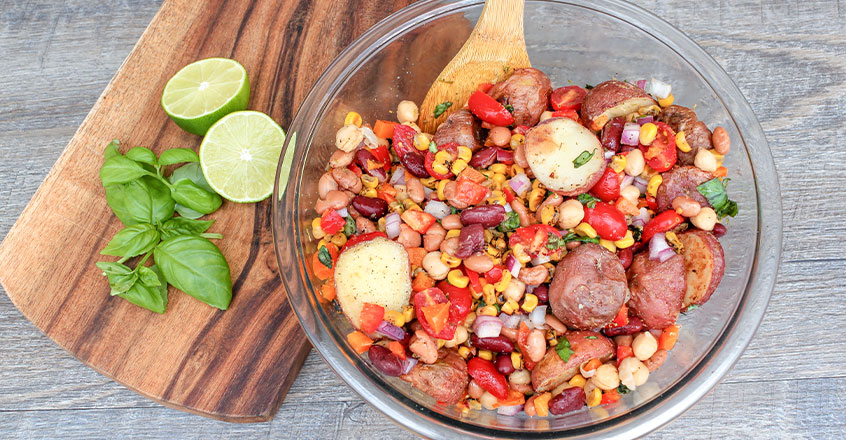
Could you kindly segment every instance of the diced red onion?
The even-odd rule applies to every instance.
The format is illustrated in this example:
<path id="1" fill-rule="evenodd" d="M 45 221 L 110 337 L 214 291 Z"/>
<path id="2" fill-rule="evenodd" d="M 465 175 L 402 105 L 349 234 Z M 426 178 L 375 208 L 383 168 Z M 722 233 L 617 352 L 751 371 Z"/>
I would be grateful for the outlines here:
<path id="1" fill-rule="evenodd" d="M 378 146 L 378 138 L 372 130 L 365 126 L 361 126 L 361 131 L 364 136 L 365 142 L 370 148 L 374 148 Z"/>
<path id="2" fill-rule="evenodd" d="M 633 185 L 637 187 L 640 191 L 641 193 L 645 193 L 647 188 L 648 182 L 638 176 L 634 179 Z"/>
<path id="3" fill-rule="evenodd" d="M 620 187 L 621 189 L 633 184 L 634 178 L 635 177 L 626 174 L 621 181 Z"/>
<path id="4" fill-rule="evenodd" d="M 504 206 L 506 213 L 510 212 L 514 211 L 513 210 L 508 202 Z"/>
<path id="5" fill-rule="evenodd" d="M 400 233 L 400 225 L 401 219 L 399 214 L 395 213 L 391 213 L 386 216 L 385 221 L 386 233 L 389 239 L 394 239 L 398 237 Z"/>
<path id="6" fill-rule="evenodd" d="M 387 321 L 383 320 L 377 328 L 377 332 L 378 332 L 391 339 L 399 341 L 405 339 L 406 333 L 403 329 Z"/>
<path id="7" fill-rule="evenodd" d="M 496 161 L 500 163 L 509 164 L 513 163 L 514 159 L 514 155 L 513 152 L 506 150 L 502 148 L 496 148 Z"/>
<path id="8" fill-rule="evenodd" d="M 518 260 L 514 256 L 513 254 L 509 254 L 505 261 L 505 265 L 507 269 L 511 273 L 513 277 L 517 277 L 519 273 L 521 266 Z"/>
<path id="9" fill-rule="evenodd" d="M 649 260 L 658 260 L 662 263 L 676 254 L 673 250 L 666 242 L 664 233 L 657 233 L 650 239 L 649 248 Z"/>
<path id="10" fill-rule="evenodd" d="M 640 125 L 636 123 L 626 123 L 622 132 L 621 137 L 621 144 L 631 146 L 637 146 L 639 142 Z"/>
<path id="11" fill-rule="evenodd" d="M 505 327 L 514 329 L 518 327 L 521 320 L 519 315 L 515 314 L 509 315 L 504 313 L 500 313 L 499 317 Z"/>
<path id="12" fill-rule="evenodd" d="M 349 213 L 346 207 L 336 210 L 337 214 L 341 216 L 342 217 L 348 217 L 349 215 Z"/>
<path id="13" fill-rule="evenodd" d="M 435 192 L 433 189 L 426 187 L 424 187 L 424 193 L 427 198 L 431 196 L 433 194 L 435 194 Z"/>
<path id="14" fill-rule="evenodd" d="M 654 96 L 659 99 L 664 99 L 668 97 L 671 93 L 672 88 L 670 84 L 654 78 L 653 78 L 645 85 L 644 90 L 648 93 Z"/>
<path id="15" fill-rule="evenodd" d="M 614 151 L 609 150 L 604 153 L 604 156 L 606 160 L 611 159 L 611 157 L 613 157 L 615 153 Z"/>
<path id="16" fill-rule="evenodd" d="M 407 356 L 405 360 L 401 361 L 403 362 L 403 374 L 408 374 L 412 369 L 418 362 L 418 360 L 411 356 Z"/>
<path id="17" fill-rule="evenodd" d="M 645 207 L 641 207 L 638 215 L 632 217 L 631 222 L 632 226 L 643 227 L 649 220 L 649 215 L 648 211 Z"/>
<path id="18" fill-rule="evenodd" d="M 636 81 L 636 84 L 639 88 L 644 89 L 646 85 L 647 81 L 648 80 L 642 79 L 644 80 L 640 80 Z"/>
<path id="19" fill-rule="evenodd" d="M 507 416 L 514 416 L 520 413 L 523 409 L 524 405 L 518 404 L 519 405 L 503 406 L 499 406 L 497 409 L 497 414 Z"/>
<path id="20" fill-rule="evenodd" d="M 450 207 L 446 204 L 440 201 L 431 200 L 427 202 L 427 203 L 424 209 L 424 212 L 428 213 L 438 219 L 442 219 L 451 213 Z"/>
<path id="21" fill-rule="evenodd" d="M 541 254 L 531 260 L 532 265 L 536 266 L 544 264 L 550 261 L 551 261 L 551 257 L 549 255 L 545 255 Z"/>
<path id="22" fill-rule="evenodd" d="M 405 178 L 405 169 L 402 167 L 398 167 L 393 173 L 389 182 L 392 185 L 406 185 Z"/>
<path id="23" fill-rule="evenodd" d="M 544 305 L 542 306 L 538 306 L 530 313 L 529 317 L 534 325 L 537 327 L 542 327 L 545 323 L 545 319 L 547 308 L 548 306 Z"/>
<path id="24" fill-rule="evenodd" d="M 654 117 L 652 115 L 648 115 L 637 119 L 637 124 L 642 126 L 643 125 L 647 123 L 651 123 L 654 121 Z"/>
<path id="25" fill-rule="evenodd" d="M 501 329 L 504 323 L 498 318 L 493 316 L 481 315 L 474 320 L 473 327 L 473 331 L 479 338 L 496 337 L 500 335 Z"/>
<path id="26" fill-rule="evenodd" d="M 514 190 L 517 195 L 521 195 L 531 187 L 531 183 L 529 179 L 525 173 L 519 173 L 509 180 L 509 186 Z"/>

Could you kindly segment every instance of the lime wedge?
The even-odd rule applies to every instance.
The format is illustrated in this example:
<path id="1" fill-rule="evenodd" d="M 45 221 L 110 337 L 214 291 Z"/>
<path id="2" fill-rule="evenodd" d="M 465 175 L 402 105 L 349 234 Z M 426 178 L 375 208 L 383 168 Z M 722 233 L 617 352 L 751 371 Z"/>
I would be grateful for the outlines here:
<path id="1" fill-rule="evenodd" d="M 224 116 L 232 112 L 246 109 L 250 93 L 249 82 L 245 68 L 235 60 L 221 58 L 208 58 L 190 64 L 179 71 L 166 83 L 161 100 L 161 105 L 170 118 L 183 129 L 193 134 L 204 135 L 214 123 Z"/>
<path id="2" fill-rule="evenodd" d="M 223 197 L 231 201 L 241 203 L 257 202 L 265 199 L 272 193 L 277 166 L 286 135 L 281 127 L 266 114 L 255 111 L 239 111 L 224 116 L 209 129 L 200 146 L 200 162 L 204 176 L 212 188 Z"/>

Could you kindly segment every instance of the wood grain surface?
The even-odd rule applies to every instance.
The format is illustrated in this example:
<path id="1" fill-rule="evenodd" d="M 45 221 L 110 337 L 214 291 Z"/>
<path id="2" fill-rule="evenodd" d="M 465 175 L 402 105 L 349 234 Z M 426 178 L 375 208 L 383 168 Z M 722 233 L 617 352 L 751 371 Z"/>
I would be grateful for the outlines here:
<path id="1" fill-rule="evenodd" d="M 778 282 L 765 319 L 750 347 L 726 379 L 686 414 L 648 437 L 656 439 L 767 438 L 841 439 L 846 431 L 846 374 L 842 368 L 846 347 L 837 331 L 846 309 L 843 305 L 846 265 L 841 238 L 846 236 L 846 167 L 846 106 L 846 5 L 836 1 L 704 1 L 634 0 L 687 33 L 721 63 L 745 94 L 766 131 L 779 173 L 784 207 L 784 246 Z M 245 425 L 220 422 L 162 407 L 91 370 L 53 343 L 19 313 L 4 294 L 0 297 L 0 438 L 134 438 L 362 438 L 387 439 L 412 437 L 359 399 L 312 352 L 273 422 Z M 160 1 L 67 0 L 64 4 L 46 0 L 8 1 L 0 2 L 0 47 L 5 67 L 0 74 L 0 234 L 6 234 L 159 7 Z M 369 9 L 346 10 L 347 23 L 359 22 Z M 383 12 L 381 6 L 371 6 L 368 13 Z"/>

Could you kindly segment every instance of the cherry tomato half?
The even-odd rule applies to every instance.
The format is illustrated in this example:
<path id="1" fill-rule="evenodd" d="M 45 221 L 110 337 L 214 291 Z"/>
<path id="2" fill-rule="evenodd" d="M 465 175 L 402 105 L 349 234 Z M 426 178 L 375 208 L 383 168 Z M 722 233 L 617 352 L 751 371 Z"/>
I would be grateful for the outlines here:
<path id="1" fill-rule="evenodd" d="M 674 228 L 683 222 L 684 218 L 673 210 L 667 210 L 653 217 L 644 227 L 641 236 L 641 241 L 646 244 L 656 233 L 660 233 L 668 231 Z"/>
<path id="2" fill-rule="evenodd" d="M 480 91 L 475 91 L 470 97 L 468 101 L 468 106 L 471 112 L 477 117 L 484 121 L 497 126 L 511 126 L 514 122 L 514 117 L 503 105 L 485 93 Z"/>
<path id="3" fill-rule="evenodd" d="M 624 238 L 627 230 L 627 224 L 624 215 L 612 205 L 604 202 L 597 202 L 593 208 L 589 208 L 586 204 L 584 208 L 584 221 L 594 228 L 599 236 L 603 239 L 614 241 Z"/>
<path id="4" fill-rule="evenodd" d="M 373 239 L 377 237 L 382 237 L 387 238 L 387 235 L 383 232 L 377 231 L 368 233 L 355 235 L 349 237 L 349 238 L 340 251 L 341 253 L 345 250 L 359 243 L 365 242 Z"/>
<path id="5" fill-rule="evenodd" d="M 394 150 L 395 150 L 397 157 L 402 157 L 408 153 L 417 153 L 416 149 L 413 145 L 413 138 L 416 134 L 415 128 L 405 125 L 399 124 L 394 126 L 392 141 Z"/>
<path id="6" fill-rule="evenodd" d="M 440 174 L 434 171 L 433 166 L 435 159 L 435 154 L 430 151 L 427 151 L 425 158 L 424 166 L 429 174 L 433 177 L 440 180 L 453 178 L 454 174 L 450 171 L 446 174 Z M 455 142 L 449 142 L 441 145 L 437 146 L 438 151 L 447 151 L 451 157 L 447 165 L 448 169 L 452 162 L 458 158 L 458 144 Z"/>
<path id="7" fill-rule="evenodd" d="M 445 281 L 441 281 L 437 285 L 447 296 L 450 303 L 449 316 L 449 323 L 456 324 L 462 323 L 471 310 L 473 302 L 469 287 L 461 288 L 452 285 Z"/>
<path id="8" fill-rule="evenodd" d="M 457 325 L 448 319 L 446 323 L 439 331 L 435 331 L 433 323 L 428 321 L 423 309 L 440 304 L 449 304 L 450 302 L 447 297 L 441 289 L 434 287 L 416 293 L 413 298 L 414 307 L 417 318 L 424 330 L 433 338 L 449 340 L 453 338 Z"/>
<path id="9" fill-rule="evenodd" d="M 554 117 L 564 117 L 569 118 L 577 122 L 581 123 L 579 116 L 576 110 L 570 109 L 564 109 L 553 112 L 551 116 Z"/>
<path id="10" fill-rule="evenodd" d="M 492 394 L 498 399 L 505 399 L 508 395 L 508 383 L 504 375 L 498 372 L 492 362 L 478 357 L 473 357 L 467 364 L 468 373 L 481 387 Z"/>
<path id="11" fill-rule="evenodd" d="M 588 90 L 578 86 L 573 85 L 571 86 L 562 87 L 553 91 L 550 97 L 550 102 L 554 111 L 567 109 L 576 111 L 580 110 Z"/>
<path id="12" fill-rule="evenodd" d="M 597 183 L 590 189 L 590 194 L 600 199 L 605 202 L 612 202 L 616 200 L 620 197 L 620 180 L 618 175 L 611 167 L 607 167 Z"/>
<path id="13" fill-rule="evenodd" d="M 647 165 L 657 172 L 662 172 L 670 169 L 676 163 L 677 159 L 675 136 L 675 132 L 666 124 L 662 122 L 654 122 L 658 129 L 655 140 L 648 146 L 638 145 L 643 154 Z"/>

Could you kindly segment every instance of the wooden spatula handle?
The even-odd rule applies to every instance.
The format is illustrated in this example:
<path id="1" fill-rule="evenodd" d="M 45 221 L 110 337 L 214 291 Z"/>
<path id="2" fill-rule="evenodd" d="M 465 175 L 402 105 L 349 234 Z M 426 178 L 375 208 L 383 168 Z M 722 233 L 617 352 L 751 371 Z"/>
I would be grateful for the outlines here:
<path id="1" fill-rule="evenodd" d="M 479 20 L 474 30 L 475 33 L 497 39 L 524 41 L 523 22 L 524 0 L 487 0 Z"/>

